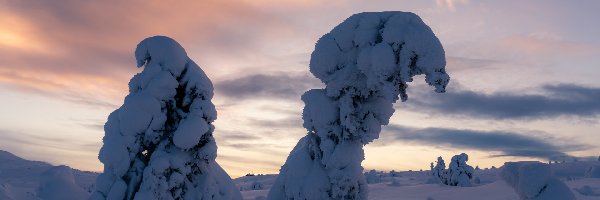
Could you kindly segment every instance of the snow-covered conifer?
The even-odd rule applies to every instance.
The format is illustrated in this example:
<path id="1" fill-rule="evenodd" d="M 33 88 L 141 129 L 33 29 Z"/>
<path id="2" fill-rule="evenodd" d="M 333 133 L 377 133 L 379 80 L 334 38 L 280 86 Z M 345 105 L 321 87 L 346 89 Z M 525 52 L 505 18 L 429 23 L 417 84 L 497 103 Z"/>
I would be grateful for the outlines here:
<path id="1" fill-rule="evenodd" d="M 452 157 L 451 162 L 448 167 L 448 169 L 446 173 L 447 177 L 447 185 L 455 186 L 468 187 L 472 186 L 469 179 L 472 179 L 474 171 L 473 167 L 469 166 L 466 162 L 468 161 L 468 155 L 464 153 L 459 154 L 461 155 L 456 155 Z"/>
<path id="2" fill-rule="evenodd" d="M 144 67 L 143 71 L 133 77 L 129 83 L 129 93 L 126 97 L 122 106 L 109 115 L 108 120 L 104 127 L 105 134 L 99 156 L 100 161 L 104 164 L 104 172 L 97 177 L 96 190 L 92 195 L 92 200 L 109 199 L 119 200 L 126 199 L 134 199 L 138 200 L 155 199 L 167 200 L 176 199 L 241 199 L 241 195 L 227 174 L 216 162 L 217 148 L 213 135 L 214 127 L 212 123 L 218 115 L 211 100 L 213 96 L 213 85 L 205 74 L 187 55 L 183 47 L 171 38 L 160 36 L 156 36 L 145 39 L 137 45 L 135 52 L 138 67 Z"/>
<path id="3" fill-rule="evenodd" d="M 367 186 L 361 163 L 364 159 L 363 146 L 378 138 L 382 125 L 387 125 L 394 111 L 393 103 L 400 99 L 404 102 L 408 98 L 406 93 L 407 83 L 413 81 L 413 76 L 425 74 L 425 82 L 434 87 L 436 92 L 444 92 L 450 77 L 445 71 L 445 56 L 441 43 L 431 30 L 417 15 L 407 12 L 356 13 L 319 39 L 312 54 L 309 66 L 312 74 L 326 84 L 325 89 L 314 89 L 306 92 L 301 98 L 305 104 L 303 114 L 304 126 L 308 131 L 308 135 L 302 138 L 290 154 L 270 192 L 268 198 L 272 200 L 295 199 L 350 199 L 359 200 L 367 198 Z"/>
<path id="4" fill-rule="evenodd" d="M 433 180 L 428 182 L 432 183 L 440 183 L 447 184 L 447 178 L 445 168 L 446 168 L 445 163 L 445 162 L 441 156 L 437 158 L 437 159 L 435 167 L 433 167 L 431 173 Z"/>
<path id="5" fill-rule="evenodd" d="M 375 170 L 371 170 L 367 172 L 365 172 L 365 177 L 368 184 L 374 184 L 382 182 L 380 174 Z"/>

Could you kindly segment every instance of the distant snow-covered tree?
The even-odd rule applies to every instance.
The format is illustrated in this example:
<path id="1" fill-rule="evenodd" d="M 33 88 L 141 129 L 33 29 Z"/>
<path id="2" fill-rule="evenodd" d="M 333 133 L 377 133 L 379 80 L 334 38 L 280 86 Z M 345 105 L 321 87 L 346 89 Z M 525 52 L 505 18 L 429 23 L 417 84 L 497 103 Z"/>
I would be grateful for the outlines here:
<path id="1" fill-rule="evenodd" d="M 264 184 L 262 182 L 256 181 L 252 183 L 251 188 L 253 190 L 263 190 L 264 188 Z"/>
<path id="2" fill-rule="evenodd" d="M 445 168 L 446 168 L 445 162 L 441 156 L 437 158 L 436 165 L 433 167 L 432 168 L 431 172 L 432 180 L 427 182 L 434 183 L 440 183 L 447 184 L 447 177 Z"/>
<path id="3" fill-rule="evenodd" d="M 474 168 L 470 166 L 466 163 L 468 160 L 468 155 L 464 153 L 459 154 L 461 155 L 456 155 L 452 157 L 451 162 L 446 173 L 447 177 L 447 185 L 455 186 L 468 187 L 472 186 L 470 180 L 473 178 Z"/>
<path id="4" fill-rule="evenodd" d="M 382 125 L 387 125 L 394 111 L 393 103 L 400 99 L 404 102 L 408 97 L 406 93 L 407 83 L 412 81 L 414 76 L 424 74 L 426 83 L 435 87 L 435 92 L 444 92 L 450 77 L 445 71 L 445 56 L 441 43 L 428 26 L 416 14 L 405 12 L 356 13 L 319 39 L 312 54 L 309 66 L 312 74 L 326 84 L 325 89 L 314 89 L 306 92 L 301 98 L 305 104 L 303 114 L 304 126 L 308 131 L 308 135 L 302 138 L 290 154 L 268 196 L 269 200 L 302 199 L 350 199 L 359 200 L 367 198 L 367 186 L 361 163 L 364 159 L 363 146 L 378 138 Z"/>
<path id="5" fill-rule="evenodd" d="M 368 184 L 374 184 L 379 183 L 383 180 L 381 180 L 381 175 L 375 170 L 371 170 L 367 172 L 365 172 L 365 177 Z"/>
<path id="6" fill-rule="evenodd" d="M 528 161 L 524 162 L 508 162 L 502 167 L 501 176 L 511 187 L 513 187 L 522 200 L 574 200 L 576 199 L 569 187 L 557 178 L 553 176 L 549 165 L 535 161 Z"/>
<path id="7" fill-rule="evenodd" d="M 213 135 L 214 127 L 212 123 L 218 115 L 211 100 L 213 96 L 213 85 L 205 74 L 187 55 L 184 49 L 173 39 L 161 35 L 145 39 L 139 43 L 135 51 L 138 67 L 144 67 L 143 71 L 132 78 L 129 83 L 129 93 L 126 97 L 122 106 L 109 115 L 108 120 L 104 127 L 105 134 L 99 156 L 100 161 L 104 164 L 104 172 L 97 177 L 96 190 L 90 199 L 95 200 L 109 199 L 113 200 L 132 199 L 138 200 L 157 199 L 163 200 L 180 199 L 241 199 L 241 195 L 229 176 L 216 162 L 217 148 Z"/>

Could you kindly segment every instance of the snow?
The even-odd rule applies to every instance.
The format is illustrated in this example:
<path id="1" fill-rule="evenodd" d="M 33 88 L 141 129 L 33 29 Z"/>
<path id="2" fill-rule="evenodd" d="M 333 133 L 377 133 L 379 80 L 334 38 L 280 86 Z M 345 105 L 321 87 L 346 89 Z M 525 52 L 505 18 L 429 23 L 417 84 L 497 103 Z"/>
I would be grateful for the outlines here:
<path id="1" fill-rule="evenodd" d="M 12 191 L 14 190 L 10 184 L 4 183 L 5 184 L 0 184 L 0 199 L 7 200 L 15 200 L 14 195 Z"/>
<path id="2" fill-rule="evenodd" d="M 502 178 L 512 187 L 513 187 L 521 199 L 560 200 L 576 199 L 574 195 L 567 185 L 554 176 L 549 165 L 544 163 L 529 161 L 531 162 L 509 162 L 504 165 L 502 172 Z"/>
<path id="3" fill-rule="evenodd" d="M 142 71 L 134 76 L 129 83 L 129 93 L 126 97 L 122 106 L 109 115 L 105 128 L 104 143 L 99 154 L 99 159 L 104 165 L 104 172 L 96 180 L 97 185 L 91 199 L 95 200 L 112 199 L 228 199 L 241 199 L 241 195 L 231 179 L 215 160 L 217 156 L 217 147 L 213 135 L 215 128 L 212 123 L 216 120 L 217 113 L 211 100 L 213 96 L 213 87 L 209 78 L 187 55 L 183 47 L 174 40 L 164 36 L 155 36 L 140 41 L 134 53 L 139 67 L 143 67 Z"/>
<path id="4" fill-rule="evenodd" d="M 598 164 L 590 166 L 586 172 L 585 176 L 591 178 L 600 178 L 600 164 Z"/>
<path id="5" fill-rule="evenodd" d="M 87 199 L 91 195 L 82 188 L 75 183 L 75 179 L 73 174 L 71 168 L 64 166 L 58 166 L 49 169 L 41 175 L 40 184 L 37 193 L 38 198 L 45 200 L 54 200 L 77 199 Z"/>
<path id="6" fill-rule="evenodd" d="M 289 199 L 367 199 L 367 181 L 364 176 L 361 163 L 364 159 L 363 146 L 378 138 L 382 125 L 387 125 L 394 111 L 393 103 L 400 99 L 405 102 L 408 98 L 406 94 L 407 82 L 411 82 L 416 75 L 425 75 L 425 82 L 434 87 L 436 92 L 444 92 L 450 78 L 445 71 L 445 54 L 440 42 L 431 30 L 417 15 L 407 12 L 356 13 L 319 39 L 312 54 L 309 65 L 311 73 L 326 85 L 326 89 L 315 89 L 307 91 L 302 97 L 305 107 L 303 113 L 304 126 L 309 133 L 300 140 L 290 154 L 268 196 L 270 200 Z"/>
<path id="7" fill-rule="evenodd" d="M 10 199 L 4 197 L 9 197 L 15 200 L 38 200 L 38 190 L 41 184 L 43 178 L 43 174 L 53 168 L 52 165 L 42 162 L 25 160 L 5 151 L 0 150 L 0 199 Z M 78 191 L 84 190 L 88 195 L 94 188 L 94 181 L 98 173 L 90 172 L 86 172 L 72 169 L 71 172 L 75 182 L 78 187 L 74 189 Z M 67 177 L 72 175 L 66 174 Z"/>
<path id="8" fill-rule="evenodd" d="M 377 173 L 381 176 L 381 183 L 368 184 L 369 190 L 369 194 L 368 199 L 383 200 L 401 199 L 406 200 L 422 200 L 426 199 L 449 200 L 482 199 L 481 197 L 491 200 L 515 200 L 520 199 L 518 195 L 513 188 L 500 178 L 498 169 L 486 169 L 484 170 L 477 170 L 473 173 L 475 177 L 481 177 L 482 183 L 473 185 L 473 187 L 457 187 L 438 184 L 427 184 L 426 182 L 431 173 L 427 171 L 421 172 L 414 171 L 412 172 Z M 261 199 L 267 195 L 270 187 L 277 175 L 264 175 L 260 176 L 241 177 L 235 180 L 239 187 L 245 187 L 251 183 L 256 182 L 262 182 L 266 188 L 262 190 L 243 190 L 244 199 Z M 582 178 L 565 182 L 571 190 L 576 191 L 587 186 L 594 191 L 600 190 L 600 179 Z M 588 195 L 584 195 L 577 192 L 576 198 L 582 200 L 589 200 L 598 199 L 598 196 Z"/>
<path id="9" fill-rule="evenodd" d="M 378 200 L 404 199 L 409 200 L 422 200 L 426 199 L 447 200 L 481 199 L 481 197 L 492 200 L 518 200 L 519 196 L 500 176 L 500 168 L 475 170 L 474 177 L 478 177 L 482 180 L 480 184 L 475 184 L 471 187 L 457 187 L 438 184 L 428 184 L 427 180 L 431 175 L 431 171 L 399 171 L 385 172 L 374 170 L 380 178 L 381 182 L 373 184 L 368 184 L 369 191 L 368 198 Z M 54 167 L 48 164 L 34 161 L 24 160 L 6 152 L 0 150 L 0 200 L 38 200 L 36 191 L 40 184 L 43 173 Z M 265 200 L 278 175 L 257 175 L 255 176 L 246 176 L 235 179 L 235 186 L 227 187 L 242 191 L 243 198 L 249 200 L 258 199 Z M 555 176 L 566 184 L 578 200 L 596 200 L 600 198 L 600 178 L 586 178 L 582 175 L 573 177 Z M 91 172 L 84 172 L 73 169 L 71 171 L 74 177 L 77 188 L 72 188 L 76 191 L 84 190 L 89 191 L 94 191 L 93 182 L 99 174 Z M 563 170 L 572 163 L 550 164 L 551 171 L 558 169 Z M 590 167 L 598 162 L 579 161 L 575 164 Z M 262 185 L 262 189 L 252 189 L 252 185 Z M 67 172 L 66 176 L 59 176 L 59 180 L 64 180 L 69 176 Z M 574 167 L 574 171 L 579 169 Z"/>

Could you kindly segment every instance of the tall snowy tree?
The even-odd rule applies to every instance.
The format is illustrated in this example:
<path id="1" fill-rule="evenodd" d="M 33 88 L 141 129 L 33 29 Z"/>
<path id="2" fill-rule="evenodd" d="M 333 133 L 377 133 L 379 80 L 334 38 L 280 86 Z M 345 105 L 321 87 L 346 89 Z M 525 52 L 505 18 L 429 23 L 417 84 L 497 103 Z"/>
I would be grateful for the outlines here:
<path id="1" fill-rule="evenodd" d="M 150 199 L 165 200 L 182 199 L 186 200 L 227 199 L 241 199 L 241 195 L 227 174 L 215 161 L 217 148 L 213 135 L 214 127 L 212 123 L 218 115 L 211 100 L 213 96 L 213 85 L 205 74 L 187 55 L 184 49 L 173 39 L 161 35 L 145 39 L 139 43 L 135 51 L 138 67 L 144 67 L 143 71 L 132 78 L 129 85 L 130 94 L 126 96 L 122 106 L 109 115 L 108 120 L 104 127 L 105 134 L 99 156 L 100 161 L 104 164 L 104 172 L 96 179 L 96 190 L 89 199 L 96 200 L 121 200 L 125 199 L 146 200 Z"/>
<path id="2" fill-rule="evenodd" d="M 268 198 L 272 200 L 293 199 L 367 199 L 367 187 L 361 163 L 364 159 L 363 146 L 378 138 L 382 125 L 387 125 L 394 111 L 392 104 L 398 100 L 407 101 L 407 82 L 411 82 L 414 76 L 424 74 L 426 83 L 435 87 L 435 92 L 444 92 L 450 77 L 445 72 L 445 60 L 444 51 L 440 42 L 429 27 L 416 14 L 405 12 L 382 12 L 378 13 L 361 13 L 352 16 L 319 39 L 311 56 L 309 71 L 326 85 L 326 89 L 314 89 L 306 92 L 301 98 L 305 104 L 303 114 L 304 126 L 308 131 L 308 135 L 302 138 L 290 154 L 270 192 Z"/>

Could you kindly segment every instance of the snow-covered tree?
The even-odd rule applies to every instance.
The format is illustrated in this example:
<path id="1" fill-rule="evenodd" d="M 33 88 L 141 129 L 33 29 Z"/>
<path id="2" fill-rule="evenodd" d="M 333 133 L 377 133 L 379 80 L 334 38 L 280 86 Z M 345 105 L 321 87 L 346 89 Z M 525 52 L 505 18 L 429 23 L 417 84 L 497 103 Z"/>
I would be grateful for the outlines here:
<path id="1" fill-rule="evenodd" d="M 367 172 L 365 172 L 365 177 L 368 184 L 374 184 L 379 183 L 383 180 L 381 180 L 381 175 L 374 169 Z"/>
<path id="2" fill-rule="evenodd" d="M 472 185 L 470 181 L 473 178 L 474 168 L 470 166 L 466 163 L 468 160 L 468 155 L 464 153 L 459 154 L 461 155 L 456 155 L 452 157 L 451 162 L 446 173 L 447 179 L 446 184 L 452 186 L 470 187 Z"/>
<path id="3" fill-rule="evenodd" d="M 431 172 L 432 180 L 427 182 L 434 183 L 440 183 L 447 184 L 447 179 L 446 172 L 445 167 L 446 169 L 445 162 L 441 156 L 437 158 L 436 165 L 433 167 L 432 168 Z M 430 164 L 433 166 L 433 163 Z"/>
<path id="4" fill-rule="evenodd" d="M 290 154 L 270 192 L 268 198 L 272 200 L 293 199 L 353 199 L 358 200 L 367 198 L 367 186 L 361 163 L 364 159 L 363 146 L 378 138 L 382 125 L 387 125 L 394 111 L 393 105 L 398 99 L 407 100 L 407 83 L 412 81 L 414 76 L 424 74 L 426 83 L 435 87 L 435 92 L 444 92 L 450 77 L 445 72 L 445 56 L 441 43 L 431 30 L 417 15 L 407 12 L 356 13 L 319 39 L 312 54 L 309 66 L 311 73 L 326 85 L 325 89 L 315 89 L 307 91 L 301 98 L 305 104 L 303 113 L 304 127 L 308 130 L 308 134 L 300 140 Z"/>
<path id="5" fill-rule="evenodd" d="M 522 200 L 575 200 L 575 196 L 571 191 L 568 186 L 557 178 L 552 176 L 550 165 L 535 161 L 526 161 L 524 162 L 508 162 L 502 167 L 501 176 L 511 187 L 513 187 Z"/>
<path id="6" fill-rule="evenodd" d="M 130 199 L 142 200 L 151 199 L 169 200 L 174 199 L 241 199 L 241 195 L 227 174 L 215 161 L 217 148 L 213 135 L 214 127 L 212 123 L 218 115 L 211 100 L 213 96 L 213 85 L 205 74 L 187 55 L 184 49 L 173 39 L 161 35 L 145 39 L 139 43 L 135 51 L 138 67 L 144 67 L 143 71 L 132 78 L 129 84 L 129 93 L 126 97 L 122 106 L 109 115 L 108 120 L 104 127 L 105 134 L 99 156 L 100 161 L 104 164 L 104 172 L 96 179 L 96 190 L 90 198 L 94 200 L 107 199 L 115 200 Z"/>
<path id="7" fill-rule="evenodd" d="M 256 181 L 252 183 L 251 188 L 253 190 L 263 190 L 264 188 L 264 184 L 262 182 Z"/>

